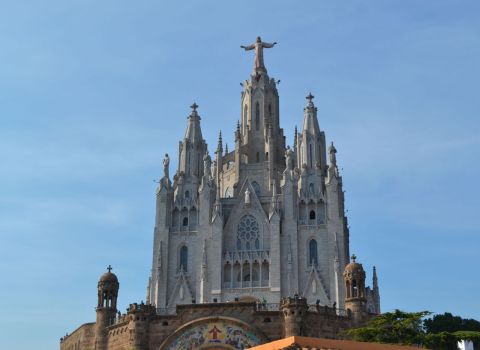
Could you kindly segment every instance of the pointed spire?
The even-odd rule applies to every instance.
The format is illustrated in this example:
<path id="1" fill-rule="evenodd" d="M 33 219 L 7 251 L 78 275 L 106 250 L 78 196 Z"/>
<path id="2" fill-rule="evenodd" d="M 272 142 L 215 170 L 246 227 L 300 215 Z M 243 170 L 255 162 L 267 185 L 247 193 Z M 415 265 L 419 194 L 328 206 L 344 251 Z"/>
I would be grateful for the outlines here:
<path id="1" fill-rule="evenodd" d="M 241 135 L 240 124 L 239 120 L 237 120 L 237 124 L 235 134 L 235 141 L 241 141 Z"/>
<path id="2" fill-rule="evenodd" d="M 218 152 L 221 156 L 223 149 L 223 147 L 222 134 L 220 129 L 219 133 L 217 149 L 217 154 Z"/>
<path id="3" fill-rule="evenodd" d="M 195 102 L 189 107 L 193 109 L 192 110 L 189 115 L 188 118 L 187 128 L 185 134 L 185 139 L 187 139 L 192 142 L 201 142 L 203 139 L 201 131 L 200 122 L 201 119 L 197 111 L 198 106 Z"/>
<path id="4" fill-rule="evenodd" d="M 372 283 L 373 285 L 374 290 L 376 287 L 378 290 L 378 279 L 376 271 L 376 267 L 374 265 L 373 267 L 373 279 L 372 277 L 373 283 Z"/>
<path id="5" fill-rule="evenodd" d="M 225 155 L 229 154 L 228 153 L 228 143 L 226 143 L 225 148 Z"/>

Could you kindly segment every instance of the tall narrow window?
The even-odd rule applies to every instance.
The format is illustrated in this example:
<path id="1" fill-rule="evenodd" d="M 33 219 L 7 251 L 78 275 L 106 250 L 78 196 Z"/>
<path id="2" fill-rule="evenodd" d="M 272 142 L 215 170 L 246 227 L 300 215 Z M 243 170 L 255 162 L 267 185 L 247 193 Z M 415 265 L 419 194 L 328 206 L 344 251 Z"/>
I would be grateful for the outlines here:
<path id="1" fill-rule="evenodd" d="M 271 104 L 269 104 L 268 107 L 269 116 L 273 115 L 272 114 L 272 111 Z"/>
<path id="2" fill-rule="evenodd" d="M 258 163 L 260 160 L 259 152 L 257 152 L 256 155 L 256 162 Z"/>
<path id="3" fill-rule="evenodd" d="M 260 118 L 260 109 L 258 101 L 256 104 L 255 117 L 255 127 L 257 131 L 259 130 Z"/>
<path id="4" fill-rule="evenodd" d="M 314 210 L 311 210 L 309 214 L 309 219 L 311 220 L 315 220 L 316 218 L 316 214 Z"/>
<path id="5" fill-rule="evenodd" d="M 309 144 L 309 163 L 310 167 L 313 167 L 313 161 L 312 146 L 313 145 Z"/>
<path id="6" fill-rule="evenodd" d="M 315 239 L 311 239 L 309 243 L 309 265 L 317 266 L 318 264 L 318 256 L 317 243 Z"/>
<path id="7" fill-rule="evenodd" d="M 248 112 L 248 106 L 249 105 L 245 104 L 244 109 L 244 115 L 243 124 L 244 126 L 248 125 L 248 116 L 247 118 Z"/>
<path id="8" fill-rule="evenodd" d="M 183 226 L 186 227 L 188 226 L 188 217 L 184 217 L 183 220 Z"/>
<path id="9" fill-rule="evenodd" d="M 188 249 L 186 246 L 182 246 L 180 250 L 180 269 L 183 271 L 187 271 L 188 269 Z"/>

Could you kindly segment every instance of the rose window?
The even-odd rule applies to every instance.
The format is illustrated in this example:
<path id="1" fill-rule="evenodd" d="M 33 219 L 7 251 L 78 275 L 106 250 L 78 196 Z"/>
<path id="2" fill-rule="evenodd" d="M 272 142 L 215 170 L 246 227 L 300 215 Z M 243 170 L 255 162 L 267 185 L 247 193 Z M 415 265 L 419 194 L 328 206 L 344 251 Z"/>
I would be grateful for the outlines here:
<path id="1" fill-rule="evenodd" d="M 258 223 L 252 215 L 245 215 L 241 220 L 238 226 L 237 237 L 237 250 L 260 250 L 259 229 Z"/>

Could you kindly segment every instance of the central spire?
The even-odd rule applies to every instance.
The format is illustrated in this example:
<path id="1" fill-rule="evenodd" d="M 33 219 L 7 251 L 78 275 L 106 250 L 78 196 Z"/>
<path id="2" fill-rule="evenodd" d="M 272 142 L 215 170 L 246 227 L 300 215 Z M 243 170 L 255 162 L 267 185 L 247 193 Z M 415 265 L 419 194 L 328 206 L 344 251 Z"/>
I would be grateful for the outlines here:
<path id="1" fill-rule="evenodd" d="M 264 65 L 263 56 L 263 49 L 266 48 L 270 48 L 274 47 L 277 43 L 278 42 L 270 43 L 262 42 L 262 41 L 259 35 L 256 39 L 256 42 L 250 45 L 246 46 L 239 46 L 242 48 L 246 51 L 253 50 L 255 50 L 254 71 L 266 71 L 266 69 Z"/>

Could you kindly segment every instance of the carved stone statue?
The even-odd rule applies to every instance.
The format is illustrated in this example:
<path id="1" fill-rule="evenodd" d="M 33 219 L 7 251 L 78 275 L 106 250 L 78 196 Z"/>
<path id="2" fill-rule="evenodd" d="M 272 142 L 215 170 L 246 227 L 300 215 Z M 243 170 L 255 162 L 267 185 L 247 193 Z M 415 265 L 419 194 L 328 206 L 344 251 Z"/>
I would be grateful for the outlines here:
<path id="1" fill-rule="evenodd" d="M 164 177 L 169 178 L 169 167 L 170 159 L 168 155 L 169 154 L 165 154 L 164 160 L 163 161 L 164 173 Z"/>
<path id="2" fill-rule="evenodd" d="M 250 205 L 251 201 L 250 192 L 248 186 L 247 189 L 245 191 L 245 203 L 246 205 Z"/>
<path id="3" fill-rule="evenodd" d="M 244 49 L 245 49 L 245 51 L 251 50 L 255 50 L 255 55 L 254 68 L 256 69 L 261 68 L 265 69 L 263 58 L 263 48 L 271 48 L 278 43 L 275 43 L 277 42 L 271 43 L 262 42 L 260 37 L 257 37 L 256 42 L 253 44 L 246 46 L 239 46 Z"/>
<path id="4" fill-rule="evenodd" d="M 204 176 L 207 176 L 207 178 L 210 178 L 211 174 L 211 169 L 212 163 L 211 158 L 208 153 L 206 153 L 203 158 L 204 164 Z"/>
<path id="5" fill-rule="evenodd" d="M 289 170 L 293 170 L 294 166 L 293 157 L 293 152 L 288 145 L 287 148 L 285 152 L 286 165 L 286 169 Z"/>
<path id="6" fill-rule="evenodd" d="M 336 153 L 337 151 L 334 146 L 332 142 L 328 149 L 329 153 L 329 158 L 331 167 L 332 166 L 336 166 Z"/>

